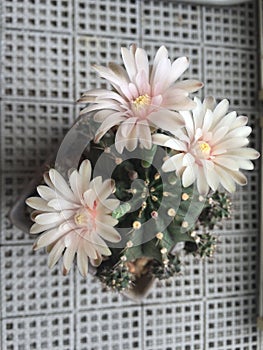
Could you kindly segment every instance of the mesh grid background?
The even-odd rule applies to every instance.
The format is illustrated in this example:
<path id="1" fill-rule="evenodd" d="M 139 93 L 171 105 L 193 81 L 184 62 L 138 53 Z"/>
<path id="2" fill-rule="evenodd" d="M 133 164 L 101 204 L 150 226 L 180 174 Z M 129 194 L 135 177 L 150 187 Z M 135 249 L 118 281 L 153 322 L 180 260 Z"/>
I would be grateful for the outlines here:
<path id="1" fill-rule="evenodd" d="M 152 58 L 159 45 L 166 45 L 172 58 L 182 55 L 189 55 L 191 66 L 184 76 L 205 81 L 205 87 L 198 96 L 212 94 L 219 100 L 224 97 L 230 98 L 231 109 L 237 109 L 240 114 L 248 115 L 250 123 L 255 129 L 259 114 L 257 99 L 258 82 L 257 59 L 257 9 L 253 2 L 231 7 L 209 7 L 178 3 L 174 1 L 106 0 L 2 0 L 0 4 L 1 24 L 0 54 L 1 168 L 1 204 L 0 269 L 1 328 L 0 335 L 2 350 L 58 349 L 119 350 L 125 349 L 158 350 L 245 350 L 263 349 L 256 326 L 257 309 L 256 300 L 256 272 L 258 237 L 259 163 L 255 172 L 248 174 L 249 183 L 234 194 L 233 219 L 225 222 L 217 232 L 220 238 L 216 256 L 210 260 L 186 259 L 183 275 L 165 282 L 156 282 L 147 298 L 139 304 L 123 296 L 107 292 L 91 275 L 85 281 L 73 269 L 67 277 L 61 276 L 59 265 L 51 272 L 47 267 L 47 257 L 44 251 L 31 252 L 33 238 L 12 226 L 8 218 L 9 209 L 16 202 L 18 194 L 25 188 L 45 159 L 54 152 L 75 118 L 79 108 L 74 102 L 84 90 L 96 87 L 104 87 L 105 83 L 97 78 L 91 67 L 94 63 L 105 64 L 110 60 L 120 62 L 120 47 L 136 42 L 142 45 Z M 254 129 L 252 146 L 259 149 L 259 133 Z"/>

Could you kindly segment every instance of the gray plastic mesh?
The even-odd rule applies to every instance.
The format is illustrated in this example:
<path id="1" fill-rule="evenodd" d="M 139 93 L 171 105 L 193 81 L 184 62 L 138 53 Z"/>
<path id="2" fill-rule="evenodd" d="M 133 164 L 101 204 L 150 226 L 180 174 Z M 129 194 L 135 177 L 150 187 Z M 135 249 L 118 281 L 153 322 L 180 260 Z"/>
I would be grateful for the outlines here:
<path id="1" fill-rule="evenodd" d="M 249 123 L 254 129 L 250 146 L 258 148 L 260 139 L 258 125 L 259 113 L 257 101 L 258 78 L 257 55 L 257 10 L 254 2 L 231 7 L 203 6 L 179 3 L 178 1 L 131 0 L 1 0 L 0 5 L 0 18 L 1 38 L 0 42 L 1 168 L 1 222 L 0 251 L 1 269 L 0 348 L 11 350 L 54 349 L 121 350 L 126 349 L 155 350 L 254 350 L 262 348 L 256 325 L 256 268 L 258 239 L 259 161 L 254 172 L 248 173 L 248 185 L 237 190 L 233 197 L 233 217 L 216 230 L 220 241 L 215 258 L 205 261 L 186 257 L 182 276 L 177 276 L 165 282 L 155 282 L 147 298 L 141 304 L 116 293 L 106 291 L 92 275 L 83 280 L 75 267 L 67 277 L 62 276 L 60 264 L 50 271 L 47 266 L 47 253 L 43 250 L 32 252 L 33 236 L 22 232 L 10 223 L 8 212 L 39 167 L 56 148 L 75 118 L 80 106 L 75 107 L 74 102 L 86 89 L 110 86 L 91 69 L 94 63 L 105 65 L 110 61 L 121 62 L 120 47 L 136 43 L 146 49 L 151 60 L 159 45 L 166 45 L 172 60 L 184 54 L 190 58 L 190 67 L 182 77 L 202 80 L 206 86 L 197 96 L 214 95 L 218 101 L 225 97 L 231 100 L 231 108 L 249 117 Z"/>

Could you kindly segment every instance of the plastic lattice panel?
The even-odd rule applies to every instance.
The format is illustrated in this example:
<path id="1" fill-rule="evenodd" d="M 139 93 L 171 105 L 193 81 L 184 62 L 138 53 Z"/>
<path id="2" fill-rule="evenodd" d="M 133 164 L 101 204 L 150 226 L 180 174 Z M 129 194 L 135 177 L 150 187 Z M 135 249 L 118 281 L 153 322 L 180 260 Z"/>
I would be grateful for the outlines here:
<path id="1" fill-rule="evenodd" d="M 256 288 L 257 258 L 257 253 L 258 239 L 256 233 L 247 232 L 246 234 L 240 234 L 219 236 L 219 241 L 216 253 L 213 259 L 206 259 L 205 267 L 206 285 L 206 295 L 208 298 L 215 297 L 220 297 L 232 295 L 238 295 L 248 293 L 253 293 Z"/>
<path id="2" fill-rule="evenodd" d="M 247 186 L 239 187 L 232 197 L 232 210 L 231 219 L 224 222 L 224 229 L 226 233 L 246 232 L 251 231 L 257 232 L 259 225 L 259 217 L 258 194 L 258 183 L 259 177 L 256 172 L 251 173 L 246 173 L 248 181 Z"/>
<path id="3" fill-rule="evenodd" d="M 129 40 L 123 40 L 104 38 L 95 38 L 91 36 L 81 36 L 77 37 L 76 50 L 76 57 L 78 69 L 76 73 L 76 97 L 79 98 L 83 92 L 89 89 L 94 88 L 110 88 L 110 84 L 106 83 L 104 79 L 100 78 L 99 76 L 92 67 L 93 64 L 97 64 L 106 66 L 110 61 L 120 63 L 122 63 L 120 52 L 122 46 L 128 47 L 134 42 Z"/>
<path id="4" fill-rule="evenodd" d="M 9 212 L 10 210 L 16 202 L 19 195 L 26 187 L 32 178 L 34 174 L 30 173 L 17 173 L 14 175 L 3 173 L 1 177 L 1 186 L 2 190 L 1 201 L 1 226 L 0 245 L 6 244 L 25 243 L 33 243 L 33 236 L 23 232 L 17 228 L 12 225 L 9 218 Z"/>
<path id="5" fill-rule="evenodd" d="M 179 42 L 195 44 L 202 41 L 201 30 L 201 6 L 180 4 L 175 1 L 142 1 L 142 36 L 148 40 L 156 41 L 157 37 L 160 42 L 171 42 L 175 44 Z"/>
<path id="6" fill-rule="evenodd" d="M 225 350 L 260 350 L 257 337 L 257 331 L 255 323 L 256 319 L 257 311 L 255 296 L 244 296 L 246 297 L 224 299 L 208 301 L 206 310 L 207 314 L 206 321 L 206 349 Z"/>
<path id="7" fill-rule="evenodd" d="M 47 252 L 43 249 L 33 253 L 31 245 L 13 246 L 0 247 L 1 251 L 1 273 L 2 317 L 21 316 L 44 313 L 68 312 L 69 313 L 73 311 L 73 296 L 74 292 L 73 275 L 72 271 L 68 277 L 62 276 L 61 269 L 57 266 L 51 271 L 47 266 Z"/>
<path id="8" fill-rule="evenodd" d="M 3 31 L 2 63 L 2 95 L 7 97 L 16 98 L 44 99 L 57 100 L 66 100 L 73 103 L 73 52 L 72 39 L 69 35 L 41 33 L 21 31 Z"/>
<path id="9" fill-rule="evenodd" d="M 187 300 L 201 300 L 203 293 L 203 265 L 201 260 L 194 259 L 186 256 L 183 260 L 184 265 L 182 269 L 182 273 L 175 277 L 165 281 L 158 281 L 157 279 L 155 284 L 147 298 L 144 301 L 145 304 L 156 303 L 163 303 Z"/>
<path id="10" fill-rule="evenodd" d="M 78 310 L 97 309 L 103 309 L 106 307 L 122 307 L 122 306 L 134 304 L 135 302 L 120 294 L 105 289 L 98 279 L 93 277 L 89 275 L 87 279 L 82 278 L 78 273 L 76 279 L 76 304 Z"/>
<path id="11" fill-rule="evenodd" d="M 89 349 L 96 350 L 123 350 L 142 349 L 141 341 L 142 337 L 141 316 L 141 308 L 137 307 L 130 307 L 128 308 L 109 309 L 85 312 L 86 313 L 80 312 L 77 316 L 77 350 L 84 350 Z"/>
<path id="12" fill-rule="evenodd" d="M 75 0 L 76 12 L 76 32 L 82 34 L 89 34 L 97 36 L 112 37 L 112 33 L 114 33 L 114 37 L 119 38 L 129 37 L 137 42 L 140 34 L 140 29 L 138 25 L 140 22 L 139 13 L 140 5 L 140 1 L 134 0 L 130 0 L 129 2 L 120 0 L 110 0 L 112 1 L 104 0 L 99 1 L 91 0 Z"/>
<path id="13" fill-rule="evenodd" d="M 61 315 L 45 315 L 30 317 L 22 317 L 6 319 L 2 321 L 2 327 L 3 345 L 2 349 L 9 350 L 52 350 L 70 350 L 74 349 L 74 325 L 73 314 Z"/>
<path id="14" fill-rule="evenodd" d="M 204 79 L 205 83 L 204 90 L 206 96 L 211 95 L 215 96 L 218 99 L 222 99 L 226 97 L 231 101 L 231 108 L 252 109 L 257 107 L 257 96 L 258 92 L 256 63 L 257 61 L 256 52 L 232 49 L 205 47 L 204 58 Z"/>
<path id="15" fill-rule="evenodd" d="M 256 34 L 257 26 L 255 7 L 251 1 L 241 6 L 223 7 L 211 7 L 213 6 L 203 7 L 204 43 L 209 45 L 224 46 L 246 48 L 256 48 L 258 39 Z"/>
<path id="16" fill-rule="evenodd" d="M 151 350 L 198 350 L 203 349 L 203 304 L 200 302 L 190 302 L 188 303 L 181 303 L 165 305 L 153 305 L 144 307 L 144 349 Z"/>
<path id="17" fill-rule="evenodd" d="M 37 30 L 61 32 L 72 32 L 73 23 L 72 8 L 72 2 L 65 0 L 2 0 L 3 4 L 3 19 L 5 27 L 18 29 L 19 28 L 23 28 L 33 30 Z"/>
<path id="18" fill-rule="evenodd" d="M 2 125 L 1 130 L 1 166 L 4 171 L 11 170 L 15 171 L 24 169 L 36 171 L 48 157 L 56 151 L 63 137 L 71 126 L 75 116 L 75 109 L 73 105 L 55 103 L 57 104 L 43 103 L 39 102 L 9 101 L 4 100 L 1 104 Z"/>

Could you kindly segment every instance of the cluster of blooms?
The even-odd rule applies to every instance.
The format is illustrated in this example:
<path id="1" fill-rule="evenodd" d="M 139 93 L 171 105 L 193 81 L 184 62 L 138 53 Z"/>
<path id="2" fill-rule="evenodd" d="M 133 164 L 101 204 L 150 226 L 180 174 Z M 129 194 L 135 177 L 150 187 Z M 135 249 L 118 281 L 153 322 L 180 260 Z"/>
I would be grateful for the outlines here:
<path id="1" fill-rule="evenodd" d="M 225 99 L 216 105 L 213 97 L 206 97 L 202 103 L 198 98 L 190 99 L 189 94 L 198 91 L 204 84 L 195 80 L 178 80 L 190 64 L 186 57 L 181 57 L 172 62 L 165 47 L 160 47 L 150 67 L 146 51 L 133 45 L 128 49 L 123 47 L 121 51 L 124 66 L 112 62 L 106 67 L 95 65 L 95 70 L 112 85 L 113 89 L 93 89 L 83 94 L 79 101 L 88 104 L 81 112 L 80 117 L 92 116 L 98 125 L 94 138 L 94 143 L 110 150 L 105 140 L 108 134 L 112 135 L 116 153 L 120 160 L 124 151 L 132 153 L 136 148 L 154 155 L 158 145 L 168 153 L 158 172 L 154 172 L 151 182 L 148 178 L 144 178 L 145 185 L 150 186 L 148 197 L 142 201 L 141 206 L 131 222 L 131 228 L 138 233 L 141 229 L 142 215 L 151 201 L 152 208 L 145 217 L 157 218 L 158 207 L 153 207 L 160 200 L 156 187 L 160 187 L 158 174 L 163 173 L 172 174 L 181 181 L 183 192 L 182 200 L 186 202 L 189 197 L 193 198 L 195 185 L 200 198 L 205 198 L 215 192 L 221 187 L 230 192 L 234 192 L 237 184 L 245 186 L 247 179 L 240 169 L 249 170 L 254 169 L 251 160 L 258 158 L 259 152 L 247 146 L 251 128 L 247 125 L 248 119 L 233 112 L 228 113 L 229 102 Z M 83 276 L 87 276 L 89 263 L 96 267 L 114 255 L 110 268 L 120 260 L 122 269 L 128 259 L 127 269 L 131 272 L 132 257 L 140 256 L 124 254 L 134 243 L 132 234 L 124 244 L 125 249 L 110 249 L 109 242 L 113 245 L 123 239 L 118 229 L 119 217 L 129 221 L 126 215 L 130 208 L 120 215 L 122 197 L 115 194 L 115 198 L 108 198 L 116 189 L 120 191 L 121 185 L 116 186 L 113 178 L 104 180 L 101 176 L 93 177 L 90 160 L 84 159 L 78 169 L 71 170 L 67 181 L 54 169 L 50 169 L 44 176 L 45 185 L 38 186 L 37 191 L 40 197 L 27 198 L 27 205 L 34 209 L 30 217 L 35 222 L 31 228 L 32 235 L 43 232 L 34 245 L 35 250 L 47 246 L 49 254 L 49 266 L 53 267 L 63 254 L 63 273 L 68 273 L 76 254 L 78 269 Z M 170 245 L 164 245 L 165 228 L 153 238 L 159 242 L 163 241 L 162 245 L 155 244 L 161 252 L 161 258 L 167 268 Z M 128 181 L 141 175 L 137 165 L 133 165 L 131 160 Z M 168 210 L 168 215 L 176 218 L 177 210 Z M 189 240 L 199 244 L 193 232 L 189 236 Z M 173 184 L 171 180 L 169 189 L 173 192 Z M 128 193 L 128 186 L 124 185 L 124 192 Z M 117 178 L 122 176 L 120 170 Z M 171 261 L 179 262 L 173 257 Z M 181 223 L 186 224 L 182 218 Z"/>

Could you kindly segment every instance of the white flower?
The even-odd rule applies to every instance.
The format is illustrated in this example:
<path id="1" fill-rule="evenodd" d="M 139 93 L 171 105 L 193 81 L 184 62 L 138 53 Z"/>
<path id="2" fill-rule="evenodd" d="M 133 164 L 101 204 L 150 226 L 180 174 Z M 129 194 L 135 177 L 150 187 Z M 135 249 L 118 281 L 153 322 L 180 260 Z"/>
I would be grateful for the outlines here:
<path id="1" fill-rule="evenodd" d="M 182 75 L 189 65 L 189 60 L 185 57 L 181 57 L 177 59 L 172 63 L 168 57 L 167 49 L 163 46 L 160 47 L 155 56 L 153 66 L 150 67 L 145 50 L 132 45 L 129 51 L 126 47 L 121 49 L 125 70 L 122 66 L 115 63 L 110 63 L 107 67 L 99 66 L 95 66 L 96 71 L 104 78 L 110 82 L 115 91 L 111 91 L 104 89 L 97 89 L 86 92 L 79 101 L 87 103 L 92 102 L 92 104 L 83 110 L 81 114 L 95 111 L 94 119 L 101 124 L 96 133 L 95 141 L 99 141 L 102 136 L 114 126 L 118 126 L 115 141 L 115 147 L 121 154 L 125 146 L 130 152 L 135 149 L 139 140 L 140 144 L 145 148 L 150 149 L 152 145 L 152 132 L 156 127 L 166 130 L 175 130 L 181 126 L 182 121 L 179 114 L 175 111 L 182 110 L 189 110 L 195 106 L 194 102 L 188 97 L 189 93 L 194 92 L 201 88 L 203 84 L 195 80 L 185 80 L 180 82 L 176 82 L 178 78 Z"/>
<path id="2" fill-rule="evenodd" d="M 214 98 L 210 97 L 205 99 L 203 105 L 198 98 L 194 98 L 197 105 L 193 112 L 187 111 L 180 112 L 185 122 L 185 127 L 173 133 L 174 137 L 161 134 L 157 134 L 153 136 L 153 142 L 160 145 L 168 147 L 175 151 L 175 154 L 164 162 L 162 169 L 167 172 L 176 170 L 177 175 L 182 176 L 182 183 L 185 188 L 197 181 L 197 187 L 200 194 L 204 195 L 208 193 L 209 187 L 215 191 L 220 183 L 228 192 L 233 192 L 236 188 L 235 183 L 242 185 L 247 184 L 247 179 L 240 171 L 239 169 L 252 170 L 254 166 L 250 160 L 258 158 L 259 154 L 256 150 L 246 147 L 249 142 L 247 137 L 251 134 L 251 128 L 246 126 L 248 119 L 244 116 L 237 117 L 237 113 L 233 112 L 226 114 L 229 107 L 229 103 L 226 99 L 222 100 L 215 108 Z"/>
<path id="3" fill-rule="evenodd" d="M 110 256 L 111 252 L 104 240 L 111 242 L 119 242 L 121 237 L 114 227 L 118 221 L 111 216 L 112 211 L 119 205 L 119 201 L 115 199 L 109 199 L 108 197 L 113 191 L 114 187 L 114 183 L 111 179 L 103 181 L 101 177 L 97 177 L 90 181 L 91 175 L 91 166 L 89 160 L 84 160 L 81 164 L 79 170 L 73 170 L 69 177 L 69 185 L 63 177 L 55 169 L 51 169 L 44 175 L 45 185 L 38 186 L 37 190 L 40 197 L 32 197 L 27 199 L 26 202 L 29 206 L 35 209 L 32 214 L 32 219 L 35 223 L 32 226 L 30 232 L 33 234 L 44 232 L 38 239 L 34 245 L 34 249 L 38 249 L 47 245 L 49 253 L 49 267 L 52 268 L 63 254 L 63 273 L 68 274 L 76 253 L 77 255 L 77 264 L 80 272 L 83 276 L 87 276 L 88 270 L 88 260 L 93 266 L 98 266 L 102 260 L 102 256 Z"/>

